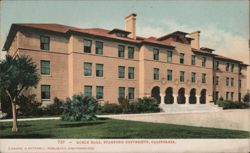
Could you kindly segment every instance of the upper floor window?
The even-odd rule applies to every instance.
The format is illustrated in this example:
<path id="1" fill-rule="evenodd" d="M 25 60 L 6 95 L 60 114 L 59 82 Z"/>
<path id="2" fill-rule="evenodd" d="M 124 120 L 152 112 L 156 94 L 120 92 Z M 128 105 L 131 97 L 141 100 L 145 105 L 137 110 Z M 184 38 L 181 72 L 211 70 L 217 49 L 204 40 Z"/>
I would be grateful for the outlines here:
<path id="1" fill-rule="evenodd" d="M 168 81 L 172 81 L 172 70 L 167 70 L 167 79 Z"/>
<path id="2" fill-rule="evenodd" d="M 125 78 L 125 66 L 119 66 L 118 69 L 118 77 L 121 78 Z"/>
<path id="3" fill-rule="evenodd" d="M 195 65 L 195 61 L 196 57 L 195 55 L 191 55 L 191 65 Z"/>
<path id="4" fill-rule="evenodd" d="M 153 51 L 153 59 L 155 60 L 159 60 L 159 49 L 154 48 Z"/>
<path id="5" fill-rule="evenodd" d="M 40 63 L 40 71 L 42 75 L 50 75 L 50 61 L 41 60 Z"/>
<path id="6" fill-rule="evenodd" d="M 182 64 L 184 64 L 184 53 L 180 53 L 179 61 L 180 60 L 179 62 Z"/>
<path id="7" fill-rule="evenodd" d="M 202 57 L 202 67 L 205 67 L 206 65 L 206 57 Z"/>
<path id="8" fill-rule="evenodd" d="M 84 85 L 84 95 L 87 96 L 92 96 L 92 86 L 90 86 L 86 85 L 85 87 Z"/>
<path id="9" fill-rule="evenodd" d="M 159 80 L 159 69 L 158 68 L 154 68 L 154 76 L 153 74 L 154 80 Z"/>
<path id="10" fill-rule="evenodd" d="M 118 57 L 124 57 L 125 53 L 125 46 L 121 45 L 118 45 Z"/>
<path id="11" fill-rule="evenodd" d="M 184 71 L 180 71 L 180 82 L 184 82 L 185 78 L 185 72 Z"/>
<path id="12" fill-rule="evenodd" d="M 99 77 L 103 77 L 103 64 L 96 64 L 96 76 Z"/>
<path id="13" fill-rule="evenodd" d="M 96 54 L 103 55 L 103 42 L 97 41 L 96 42 Z"/>
<path id="14" fill-rule="evenodd" d="M 234 84 L 234 78 L 231 78 L 231 85 L 233 88 Z"/>
<path id="15" fill-rule="evenodd" d="M 191 79 L 192 83 L 195 83 L 196 81 L 196 74 L 197 73 L 193 72 L 191 74 Z"/>
<path id="16" fill-rule="evenodd" d="M 96 99 L 103 99 L 103 94 L 104 96 L 103 91 L 104 87 L 102 86 L 96 86 Z"/>
<path id="17" fill-rule="evenodd" d="M 50 48 L 50 37 L 46 36 L 40 36 L 40 49 L 43 50 L 49 50 Z"/>
<path id="18" fill-rule="evenodd" d="M 239 66 L 239 74 L 241 74 L 242 68 L 240 64 L 239 64 L 238 68 Z"/>
<path id="19" fill-rule="evenodd" d="M 134 47 L 128 47 L 128 59 L 134 59 Z"/>
<path id="20" fill-rule="evenodd" d="M 206 74 L 204 73 L 202 73 L 202 83 L 206 83 Z"/>
<path id="21" fill-rule="evenodd" d="M 219 85 L 219 76 L 216 76 L 215 79 L 215 84 L 218 85 Z"/>
<path id="22" fill-rule="evenodd" d="M 41 99 L 50 99 L 50 85 L 41 85 Z"/>
<path id="23" fill-rule="evenodd" d="M 241 88 L 241 84 L 243 84 L 241 82 L 243 81 L 239 80 L 239 88 Z"/>
<path id="24" fill-rule="evenodd" d="M 128 99 L 134 99 L 134 88 L 129 87 L 128 90 Z"/>
<path id="25" fill-rule="evenodd" d="M 119 87 L 119 98 L 125 98 L 125 87 Z"/>
<path id="26" fill-rule="evenodd" d="M 134 79 L 134 67 L 128 67 L 128 79 Z"/>
<path id="27" fill-rule="evenodd" d="M 91 51 L 92 41 L 87 39 L 84 39 L 84 52 L 87 53 L 91 53 Z"/>
<path id="28" fill-rule="evenodd" d="M 228 73 L 230 65 L 229 63 L 226 63 L 226 70 Z"/>
<path id="29" fill-rule="evenodd" d="M 231 67 L 231 72 L 234 72 L 234 64 L 232 64 Z"/>
<path id="30" fill-rule="evenodd" d="M 215 64 L 215 69 L 218 70 L 219 70 L 219 61 L 216 61 Z"/>
<path id="31" fill-rule="evenodd" d="M 229 77 L 227 77 L 226 80 L 226 86 L 229 86 Z"/>
<path id="32" fill-rule="evenodd" d="M 90 63 L 84 62 L 84 76 L 92 76 L 92 63 Z"/>
<path id="33" fill-rule="evenodd" d="M 170 62 L 171 64 L 172 60 L 172 51 L 167 51 L 167 62 Z"/>

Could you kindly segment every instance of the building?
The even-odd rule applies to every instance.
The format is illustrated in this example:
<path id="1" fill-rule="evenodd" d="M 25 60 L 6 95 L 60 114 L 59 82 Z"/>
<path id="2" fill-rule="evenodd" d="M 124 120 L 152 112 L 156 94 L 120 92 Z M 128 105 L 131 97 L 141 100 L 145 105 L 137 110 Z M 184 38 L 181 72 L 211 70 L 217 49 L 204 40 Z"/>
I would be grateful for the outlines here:
<path id="1" fill-rule="evenodd" d="M 247 69 L 247 65 L 240 61 L 215 54 L 213 49 L 205 47 L 200 47 L 200 31 L 189 33 L 178 31 L 168 34 L 158 38 L 153 37 L 145 38 L 136 35 L 136 13 L 125 17 L 125 30 L 117 29 L 109 30 L 97 28 L 85 29 L 56 24 L 12 24 L 3 49 L 7 51 L 9 55 L 13 56 L 20 55 L 28 55 L 35 61 L 39 69 L 41 77 L 38 87 L 30 90 L 38 95 L 38 100 L 44 103 L 50 103 L 55 96 L 64 99 L 78 93 L 82 93 L 93 96 L 102 101 L 113 103 L 117 102 L 119 97 L 126 97 L 129 99 L 133 99 L 146 96 L 154 96 L 159 102 L 169 104 L 204 104 L 222 97 L 229 100 L 240 101 L 243 96 L 247 91 L 246 83 Z"/>

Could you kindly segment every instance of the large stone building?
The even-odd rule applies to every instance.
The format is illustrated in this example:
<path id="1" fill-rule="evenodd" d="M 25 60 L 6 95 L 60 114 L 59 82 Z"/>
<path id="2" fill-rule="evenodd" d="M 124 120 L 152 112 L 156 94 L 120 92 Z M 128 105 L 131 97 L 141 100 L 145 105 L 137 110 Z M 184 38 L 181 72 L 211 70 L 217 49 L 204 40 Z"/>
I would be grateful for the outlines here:
<path id="1" fill-rule="evenodd" d="M 13 56 L 20 55 L 27 55 L 31 57 L 37 65 L 41 75 L 41 79 L 37 87 L 31 91 L 36 93 L 39 101 L 44 103 L 49 102 L 55 97 L 64 99 L 78 93 L 83 93 L 86 95 L 91 95 L 102 101 L 113 103 L 117 102 L 119 97 L 126 97 L 129 99 L 133 99 L 146 96 L 152 96 L 162 103 L 171 104 L 204 104 L 222 97 L 229 100 L 240 101 L 244 94 L 246 94 L 246 76 L 247 65 L 240 61 L 215 54 L 213 49 L 205 47 L 200 47 L 200 31 L 189 33 L 178 31 L 168 34 L 158 38 L 152 37 L 147 38 L 136 35 L 136 13 L 125 17 L 125 30 L 117 29 L 109 30 L 97 28 L 85 29 L 56 24 L 13 24 L 10 29 L 8 36 L 3 49 L 7 51 L 9 55 Z"/>

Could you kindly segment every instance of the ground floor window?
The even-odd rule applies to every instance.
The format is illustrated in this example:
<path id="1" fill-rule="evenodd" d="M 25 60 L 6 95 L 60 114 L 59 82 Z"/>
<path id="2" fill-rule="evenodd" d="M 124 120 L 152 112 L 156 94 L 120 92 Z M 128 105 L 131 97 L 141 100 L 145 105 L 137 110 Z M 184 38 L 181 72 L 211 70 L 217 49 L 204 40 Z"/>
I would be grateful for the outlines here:
<path id="1" fill-rule="evenodd" d="M 92 86 L 84 86 L 84 95 L 87 96 L 92 96 Z"/>
<path id="2" fill-rule="evenodd" d="M 134 88 L 130 88 L 132 87 L 128 88 L 128 98 L 130 99 L 134 99 Z"/>
<path id="3" fill-rule="evenodd" d="M 97 86 L 96 89 L 96 98 L 99 99 L 103 99 L 103 91 L 104 87 L 102 86 Z"/>
<path id="4" fill-rule="evenodd" d="M 50 99 L 50 94 L 51 96 L 50 91 L 50 85 L 41 85 L 41 99 Z"/>
<path id="5" fill-rule="evenodd" d="M 119 87 L 119 98 L 125 98 L 125 87 Z"/>

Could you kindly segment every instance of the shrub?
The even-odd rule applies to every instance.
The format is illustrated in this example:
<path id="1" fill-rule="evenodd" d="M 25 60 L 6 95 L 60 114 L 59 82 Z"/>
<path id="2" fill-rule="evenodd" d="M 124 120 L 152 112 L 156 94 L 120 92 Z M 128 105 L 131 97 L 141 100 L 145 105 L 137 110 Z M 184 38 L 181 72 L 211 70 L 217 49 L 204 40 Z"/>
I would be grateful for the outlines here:
<path id="1" fill-rule="evenodd" d="M 104 114 L 119 114 L 123 113 L 123 107 L 121 105 L 117 104 L 111 104 L 105 103 L 107 104 L 103 104 L 105 105 L 101 107 L 101 113 Z"/>
<path id="2" fill-rule="evenodd" d="M 247 103 L 240 102 L 226 101 L 222 100 L 218 100 L 217 102 L 216 100 L 216 104 L 218 104 L 218 106 L 222 107 L 224 109 L 239 109 L 237 108 L 241 109 L 248 108 L 249 107 Z"/>
<path id="3" fill-rule="evenodd" d="M 159 105 L 156 99 L 151 97 L 143 97 L 145 98 L 140 98 L 138 99 L 134 102 L 130 103 L 129 108 L 129 112 L 132 113 L 144 113 L 155 112 L 159 112 L 160 110 Z"/>
<path id="4" fill-rule="evenodd" d="M 62 104 L 63 106 L 63 101 L 56 97 L 55 97 L 53 101 L 53 104 L 51 104 L 46 107 L 45 106 L 46 114 L 49 115 L 61 115 L 63 111 Z"/>
<path id="5" fill-rule="evenodd" d="M 122 98 L 118 98 L 118 101 L 119 103 L 122 108 L 122 112 L 124 113 L 128 113 L 129 111 L 129 100 L 126 98 L 120 97 Z"/>
<path id="6" fill-rule="evenodd" d="M 41 105 L 41 103 L 36 101 L 35 99 L 36 95 L 34 94 L 26 96 L 22 95 L 20 96 L 17 101 L 17 105 L 20 107 L 17 109 L 17 113 L 21 115 L 22 116 L 33 116 L 40 115 L 36 113 L 38 113 L 40 108 L 39 108 Z"/>
<path id="7" fill-rule="evenodd" d="M 63 105 L 63 111 L 61 117 L 62 120 L 69 121 L 77 121 L 90 120 L 94 120 L 96 119 L 96 115 L 95 117 L 98 107 L 98 105 L 97 100 L 92 97 L 88 96 L 85 96 L 81 94 L 79 95 L 75 95 L 71 97 L 73 98 L 67 98 L 66 102 Z"/>
<path id="8" fill-rule="evenodd" d="M 250 93 L 246 93 L 248 94 L 244 95 L 243 101 L 246 102 L 250 102 Z"/>

